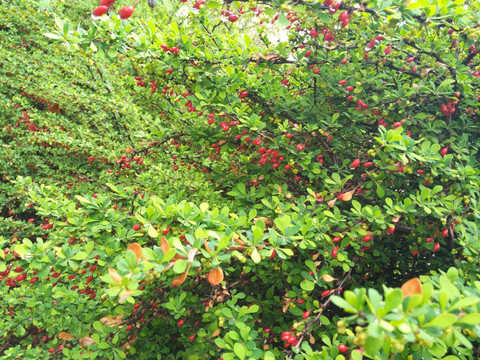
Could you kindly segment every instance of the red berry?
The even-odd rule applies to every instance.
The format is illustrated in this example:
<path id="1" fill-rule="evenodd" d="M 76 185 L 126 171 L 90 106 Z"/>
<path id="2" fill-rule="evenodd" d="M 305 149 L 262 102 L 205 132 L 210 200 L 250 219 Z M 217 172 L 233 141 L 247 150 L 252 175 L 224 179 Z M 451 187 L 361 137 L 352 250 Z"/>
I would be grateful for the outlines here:
<path id="1" fill-rule="evenodd" d="M 342 353 L 346 352 L 347 350 L 348 352 L 348 348 L 347 346 L 343 344 L 339 344 L 338 346 L 338 350 Z"/>
<path id="2" fill-rule="evenodd" d="M 297 342 L 297 340 L 295 336 L 290 336 L 287 341 L 288 343 L 293 345 L 293 344 Z"/>
<path id="3" fill-rule="evenodd" d="M 347 10 L 343 12 L 339 15 L 338 21 L 341 22 L 345 21 L 345 20 L 349 19 L 350 16 Z"/>
<path id="4" fill-rule="evenodd" d="M 178 321 L 177 324 L 178 326 L 182 326 L 184 324 L 184 320 L 182 319 Z"/>
<path id="5" fill-rule="evenodd" d="M 338 248 L 336 247 L 332 249 L 331 254 L 333 258 L 337 258 L 336 257 L 338 253 Z"/>
<path id="6" fill-rule="evenodd" d="M 419 251 L 417 250 L 413 251 L 412 251 L 411 255 L 412 253 L 412 256 L 415 256 L 419 254 Z"/>
<path id="7" fill-rule="evenodd" d="M 128 6 L 124 7 L 119 10 L 119 15 L 122 20 L 127 19 L 132 15 L 134 11 L 134 7 L 130 5 L 131 6 Z"/>
<path id="8" fill-rule="evenodd" d="M 427 238 L 425 241 L 428 243 L 432 242 L 434 240 L 431 238 Z"/>
<path id="9" fill-rule="evenodd" d="M 445 156 L 448 152 L 448 147 L 444 147 L 446 148 L 442 148 L 440 151 L 440 155 Z"/>
<path id="10" fill-rule="evenodd" d="M 364 167 L 369 168 L 372 166 L 373 166 L 374 163 L 372 162 L 366 162 L 365 164 L 364 162 Z"/>
<path id="11" fill-rule="evenodd" d="M 351 165 L 352 168 L 357 168 L 360 164 L 360 158 L 359 160 L 358 158 L 354 160 Z"/>
<path id="12" fill-rule="evenodd" d="M 325 297 L 330 295 L 330 290 L 326 290 L 321 293 L 321 297 Z"/>
<path id="13" fill-rule="evenodd" d="M 334 238 L 333 236 L 332 242 L 336 243 L 341 241 L 341 238 L 337 236 L 335 236 Z"/>
<path id="14" fill-rule="evenodd" d="M 305 311 L 302 317 L 304 318 L 302 319 L 306 319 L 310 317 L 310 311 Z"/>
<path id="15" fill-rule="evenodd" d="M 302 304 L 306 301 L 304 299 L 300 299 L 296 302 L 301 305 Z"/>
<path id="16" fill-rule="evenodd" d="M 448 229 L 444 229 L 442 232 L 442 236 L 445 237 L 447 237 L 449 233 L 449 230 Z"/>
<path id="17" fill-rule="evenodd" d="M 92 13 L 93 15 L 99 17 L 103 15 L 108 12 L 108 7 L 103 5 L 101 5 L 94 9 Z"/>
<path id="18" fill-rule="evenodd" d="M 439 250 L 440 248 L 440 244 L 439 243 L 435 243 L 435 245 L 433 247 L 433 251 L 435 251 L 435 252 Z"/>
<path id="19" fill-rule="evenodd" d="M 229 21 L 231 22 L 235 22 L 237 21 L 239 17 L 237 15 L 233 14 L 234 15 L 230 15 L 228 18 Z"/>
<path id="20" fill-rule="evenodd" d="M 133 230 L 135 231 L 139 231 L 141 227 L 139 226 L 141 225 L 136 224 L 134 225 L 133 226 Z"/>
<path id="21" fill-rule="evenodd" d="M 116 1 L 114 0 L 101 0 L 100 3 L 100 5 L 109 7 Z"/>
<path id="22" fill-rule="evenodd" d="M 284 136 L 288 139 L 290 139 L 294 136 L 292 134 L 288 133 Z"/>
<path id="23" fill-rule="evenodd" d="M 395 227 L 388 227 L 387 230 L 390 235 L 394 233 L 395 231 Z"/>
<path id="24" fill-rule="evenodd" d="M 126 329 L 126 331 L 130 331 L 133 327 L 133 325 L 128 325 Z"/>
<path id="25" fill-rule="evenodd" d="M 364 242 L 368 242 L 372 240 L 372 236 L 370 235 L 365 235 L 364 237 L 363 235 L 363 240 Z"/>
<path id="26" fill-rule="evenodd" d="M 277 250 L 273 249 L 271 255 L 270 254 L 270 259 L 271 259 L 275 258 L 276 254 L 276 251 Z"/>

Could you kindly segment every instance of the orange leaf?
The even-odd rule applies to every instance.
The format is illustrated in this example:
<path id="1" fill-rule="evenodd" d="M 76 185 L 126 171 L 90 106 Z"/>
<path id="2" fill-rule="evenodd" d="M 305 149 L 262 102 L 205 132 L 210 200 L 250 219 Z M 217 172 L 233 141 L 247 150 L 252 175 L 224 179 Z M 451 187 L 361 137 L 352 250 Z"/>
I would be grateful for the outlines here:
<path id="1" fill-rule="evenodd" d="M 335 280 L 339 280 L 337 278 L 333 278 L 333 277 L 327 274 L 324 274 L 322 277 L 323 281 L 327 282 L 331 282 Z"/>
<path id="2" fill-rule="evenodd" d="M 91 345 L 95 343 L 93 339 L 89 337 L 82 337 L 84 338 L 79 338 L 78 342 L 80 346 L 85 347 Z"/>
<path id="3" fill-rule="evenodd" d="M 417 294 L 422 294 L 423 292 L 422 288 L 422 284 L 419 278 L 413 278 L 404 283 L 401 288 L 403 295 L 404 298 L 410 296 Z"/>
<path id="4" fill-rule="evenodd" d="M 135 254 L 136 255 L 137 263 L 141 258 L 142 254 L 142 250 L 141 246 L 137 243 L 133 243 L 128 246 L 127 251 L 130 250 L 132 250 Z"/>
<path id="5" fill-rule="evenodd" d="M 120 296 L 119 301 L 118 299 L 119 304 L 121 304 L 125 302 L 127 298 L 129 298 L 134 292 L 133 290 L 127 289 L 126 289 L 124 293 Z"/>
<path id="6" fill-rule="evenodd" d="M 59 113 L 60 111 L 59 104 L 57 103 L 55 104 L 54 104 L 48 107 L 47 108 L 48 111 L 54 113 Z"/>
<path id="7" fill-rule="evenodd" d="M 184 283 L 188 274 L 189 269 L 188 267 L 187 271 L 180 276 L 176 278 L 172 281 L 172 286 L 173 288 Z"/>
<path id="8" fill-rule="evenodd" d="M 208 239 L 205 239 L 205 241 L 204 246 L 206 250 L 209 254 L 212 253 L 212 252 L 209 247 L 208 244 Z"/>
<path id="9" fill-rule="evenodd" d="M 197 250 L 196 248 L 191 248 L 188 252 L 188 262 L 191 263 L 193 262 L 196 254 Z"/>
<path id="10" fill-rule="evenodd" d="M 330 208 L 333 208 L 337 199 L 335 198 L 331 200 L 327 203 Z"/>
<path id="11" fill-rule="evenodd" d="M 168 242 L 166 238 L 164 237 L 162 237 L 160 241 L 160 247 L 164 254 L 165 254 L 169 251 L 170 247 Z"/>
<path id="12" fill-rule="evenodd" d="M 223 270 L 219 267 L 217 268 L 212 268 L 210 271 L 207 275 L 207 279 L 210 284 L 215 285 L 216 285 L 222 282 L 224 278 Z"/>
<path id="13" fill-rule="evenodd" d="M 108 269 L 109 273 L 109 274 L 113 281 L 120 283 L 122 281 L 122 277 L 115 269 L 111 268 Z"/>
<path id="14" fill-rule="evenodd" d="M 119 314 L 119 315 L 108 317 L 104 317 L 100 319 L 100 322 L 105 325 L 108 325 L 112 327 L 119 325 L 123 323 L 121 319 L 122 319 L 124 315 L 123 314 Z"/>
<path id="15" fill-rule="evenodd" d="M 65 332 L 63 332 L 63 331 L 59 333 L 58 336 L 61 340 L 64 340 L 69 341 L 75 338 L 75 336 L 69 333 Z"/>
<path id="16" fill-rule="evenodd" d="M 218 328 L 212 333 L 212 337 L 215 337 L 219 335 L 221 331 L 220 328 Z"/>
<path id="17" fill-rule="evenodd" d="M 355 192 L 355 190 L 353 190 L 343 193 L 342 201 L 349 201 L 351 200 L 353 195 Z"/>

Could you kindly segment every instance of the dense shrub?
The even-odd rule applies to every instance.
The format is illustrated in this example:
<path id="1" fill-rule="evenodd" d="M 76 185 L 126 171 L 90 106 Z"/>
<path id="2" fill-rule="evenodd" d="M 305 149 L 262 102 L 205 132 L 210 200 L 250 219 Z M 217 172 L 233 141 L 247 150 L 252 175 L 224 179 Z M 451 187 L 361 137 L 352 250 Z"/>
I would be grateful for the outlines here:
<path id="1" fill-rule="evenodd" d="M 0 44 L 1 165 L 0 280 L 0 353 L 3 358 L 270 359 L 477 359 L 480 355 L 479 254 L 479 124 L 479 2 L 396 1 L 254 2 L 142 2 L 133 8 L 119 0 L 100 10 L 97 3 L 12 0 L 1 3 Z"/>

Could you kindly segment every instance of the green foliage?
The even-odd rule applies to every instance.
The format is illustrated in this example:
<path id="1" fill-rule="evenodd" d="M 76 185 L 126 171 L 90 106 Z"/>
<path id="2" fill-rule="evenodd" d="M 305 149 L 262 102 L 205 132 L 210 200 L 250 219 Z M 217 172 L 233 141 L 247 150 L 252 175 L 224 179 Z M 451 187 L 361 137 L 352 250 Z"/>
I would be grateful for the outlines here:
<path id="1" fill-rule="evenodd" d="M 480 69 L 478 63 L 479 1 L 346 1 L 339 6 L 312 2 L 160 2 L 155 6 L 143 0 L 125 21 L 115 13 L 128 4 L 118 1 L 99 19 L 89 15 L 98 3 L 37 0 L 12 0 L 0 4 L 0 108 L 1 144 L 0 218 L 0 354 L 1 358 L 201 359 L 475 359 L 479 357 L 479 190 L 480 186 L 479 145 Z"/>

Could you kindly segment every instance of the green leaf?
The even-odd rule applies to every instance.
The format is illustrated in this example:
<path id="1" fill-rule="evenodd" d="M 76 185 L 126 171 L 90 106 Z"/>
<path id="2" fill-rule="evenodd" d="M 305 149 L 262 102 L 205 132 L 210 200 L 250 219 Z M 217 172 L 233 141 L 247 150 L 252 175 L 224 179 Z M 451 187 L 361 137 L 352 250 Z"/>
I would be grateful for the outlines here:
<path id="1" fill-rule="evenodd" d="M 254 248 L 253 252 L 252 250 L 251 258 L 253 262 L 257 264 L 258 263 L 260 263 L 261 259 L 261 257 L 257 249 L 258 248 Z"/>
<path id="2" fill-rule="evenodd" d="M 315 283 L 311 281 L 305 280 L 307 281 L 302 281 L 300 284 L 300 286 L 303 290 L 308 291 L 312 291 L 314 289 L 315 285 Z"/>
<path id="3" fill-rule="evenodd" d="M 184 259 L 180 259 L 176 260 L 173 267 L 173 271 L 178 274 L 184 273 L 186 270 L 188 265 L 188 261 Z"/>
<path id="4" fill-rule="evenodd" d="M 352 313 L 356 313 L 357 311 L 351 304 L 341 297 L 335 295 L 331 297 L 331 300 L 334 304 L 343 309 L 347 312 Z"/>
<path id="5" fill-rule="evenodd" d="M 268 351 L 264 353 L 264 360 L 275 360 L 275 356 L 274 355 L 271 351 Z"/>
<path id="6" fill-rule="evenodd" d="M 245 358 L 245 347 L 242 343 L 236 342 L 234 345 L 234 352 L 236 356 L 240 358 L 240 360 L 244 360 Z"/>
<path id="7" fill-rule="evenodd" d="M 59 34 L 49 33 L 44 33 L 43 35 L 49 38 L 54 39 L 62 39 L 62 36 L 58 35 Z"/>
<path id="8" fill-rule="evenodd" d="M 385 311 L 388 313 L 402 303 L 403 298 L 402 291 L 399 289 L 395 289 L 387 295 L 386 294 L 385 301 Z"/>
<path id="9" fill-rule="evenodd" d="M 369 355 L 375 355 L 379 350 L 382 346 L 384 339 L 383 337 L 377 338 L 372 336 L 368 336 L 364 344 L 365 350 Z"/>
<path id="10" fill-rule="evenodd" d="M 480 314 L 478 313 L 470 313 L 472 314 L 467 314 L 462 317 L 455 322 L 455 324 L 459 324 L 457 323 L 471 325 L 476 325 L 480 324 Z"/>
<path id="11" fill-rule="evenodd" d="M 430 327 L 439 327 L 444 328 L 448 327 L 454 323 L 455 323 L 456 319 L 456 315 L 449 313 L 442 313 L 432 320 L 422 326 L 423 328 Z"/>
<path id="12" fill-rule="evenodd" d="M 75 260 L 82 260 L 84 259 L 89 255 L 85 252 L 80 252 L 76 254 L 75 254 L 72 259 Z"/>
<path id="13" fill-rule="evenodd" d="M 289 25 L 289 21 L 286 17 L 284 13 L 285 12 L 281 12 L 279 16 L 278 20 L 281 25 L 285 26 Z"/>
<path id="14" fill-rule="evenodd" d="M 148 228 L 148 235 L 152 237 L 152 238 L 156 238 L 159 235 L 157 230 L 151 225 Z"/>
<path id="15" fill-rule="evenodd" d="M 378 184 L 377 183 L 376 192 L 376 193 L 379 198 L 383 198 L 385 195 L 385 190 Z"/>
<path id="16" fill-rule="evenodd" d="M 212 8 L 213 9 L 222 7 L 222 4 L 218 2 L 214 1 L 208 1 L 206 5 L 208 8 Z"/>
<path id="17" fill-rule="evenodd" d="M 95 321 L 93 324 L 93 328 L 99 332 L 103 332 L 103 324 L 99 321 Z"/>

